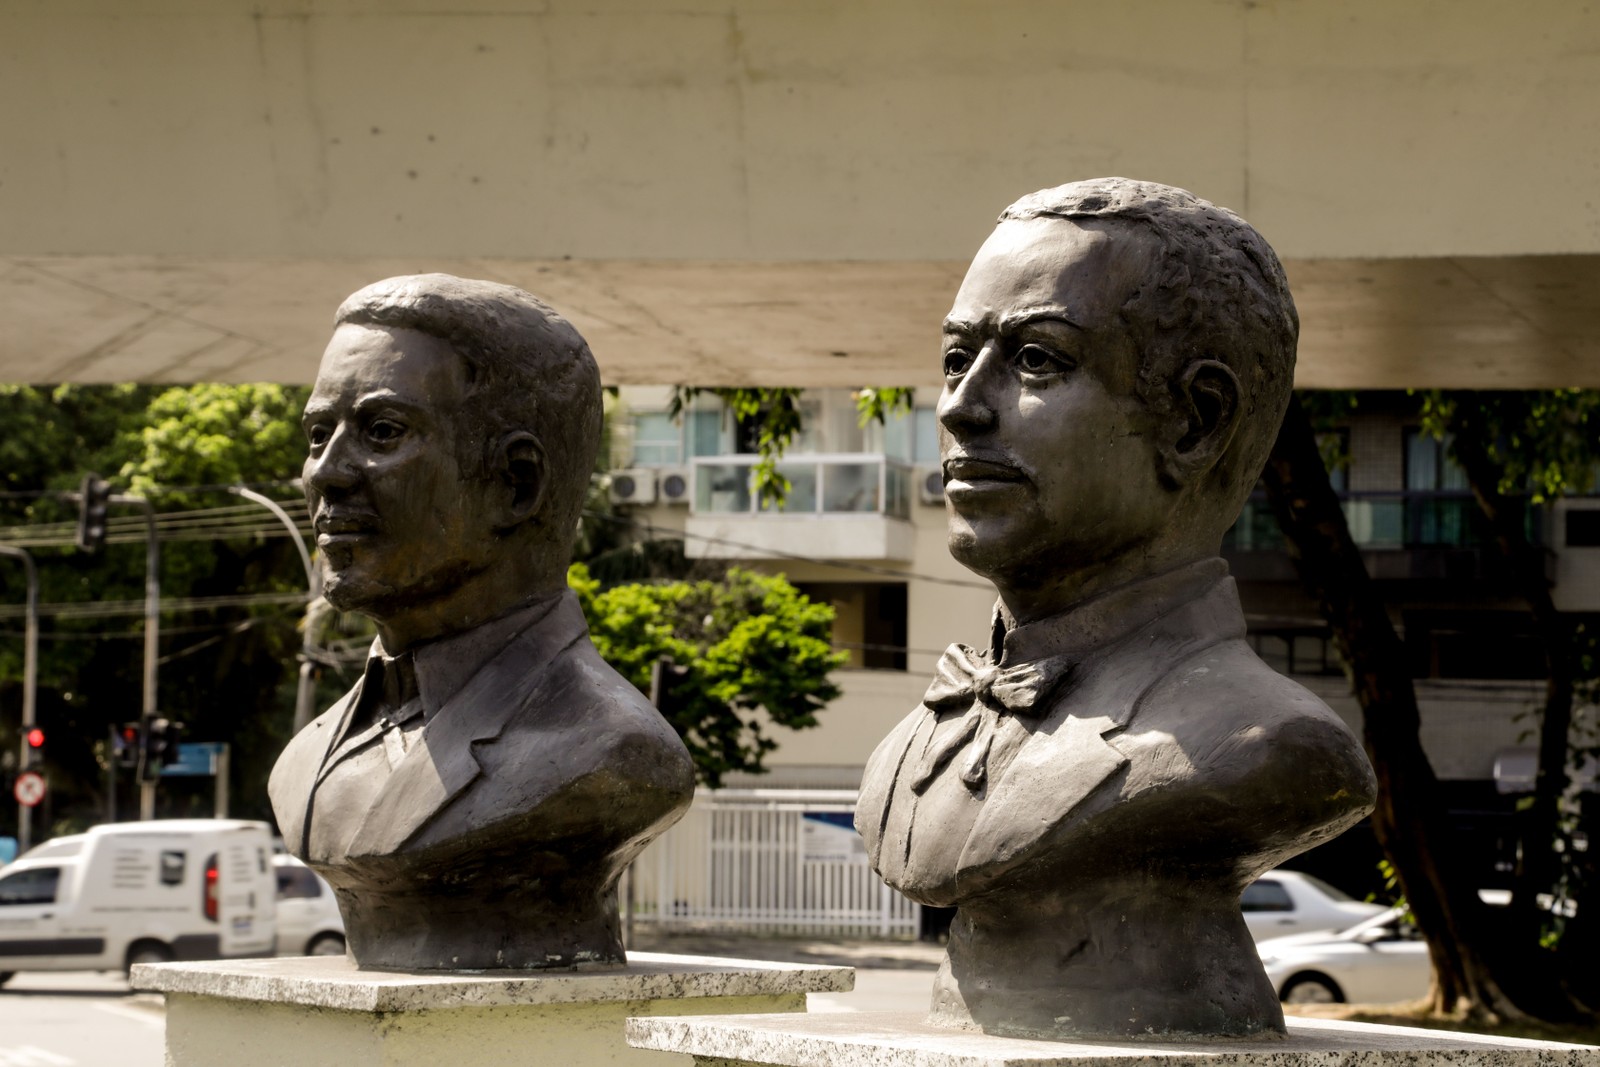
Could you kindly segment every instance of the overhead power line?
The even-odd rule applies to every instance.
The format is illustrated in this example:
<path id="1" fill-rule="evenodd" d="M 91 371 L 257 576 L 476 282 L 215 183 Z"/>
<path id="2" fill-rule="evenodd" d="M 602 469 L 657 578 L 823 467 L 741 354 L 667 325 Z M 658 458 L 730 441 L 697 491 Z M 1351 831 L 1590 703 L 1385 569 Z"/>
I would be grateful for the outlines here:
<path id="1" fill-rule="evenodd" d="M 308 592 L 292 593 L 259 593 L 198 597 L 161 598 L 160 609 L 165 614 L 264 605 L 304 605 L 308 599 Z M 143 615 L 146 601 L 142 600 L 60 602 L 39 604 L 39 615 L 60 618 L 94 618 Z M 0 619 L 23 618 L 27 612 L 25 606 L 14 604 L 0 605 Z"/>

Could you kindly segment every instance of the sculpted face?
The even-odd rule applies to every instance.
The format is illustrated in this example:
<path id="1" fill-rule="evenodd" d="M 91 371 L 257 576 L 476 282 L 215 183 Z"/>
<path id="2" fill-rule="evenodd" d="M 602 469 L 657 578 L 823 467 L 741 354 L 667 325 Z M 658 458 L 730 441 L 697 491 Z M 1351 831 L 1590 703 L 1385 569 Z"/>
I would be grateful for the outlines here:
<path id="1" fill-rule="evenodd" d="M 310 451 L 302 472 L 325 575 L 325 595 L 337 607 L 370 615 L 380 623 L 445 599 L 488 566 L 496 548 L 488 492 L 471 457 L 461 454 L 472 436 L 462 430 L 468 386 L 464 361 L 443 341 L 417 331 L 340 324 L 326 350 L 303 420 Z"/>
<path id="2" fill-rule="evenodd" d="M 1008 588 L 1048 583 L 1058 575 L 1105 575 L 1108 584 L 1144 573 L 1140 555 L 1170 522 L 1174 496 L 1158 480 L 1158 427 L 1135 390 L 1141 355 L 1120 316 L 1120 307 L 1149 276 L 1158 251 L 1153 237 L 1127 224 L 1028 218 L 1001 223 L 976 255 L 946 320 L 943 343 L 945 382 L 938 409 L 949 523 L 949 548 L 959 562 L 996 582 L 1005 598 Z"/>

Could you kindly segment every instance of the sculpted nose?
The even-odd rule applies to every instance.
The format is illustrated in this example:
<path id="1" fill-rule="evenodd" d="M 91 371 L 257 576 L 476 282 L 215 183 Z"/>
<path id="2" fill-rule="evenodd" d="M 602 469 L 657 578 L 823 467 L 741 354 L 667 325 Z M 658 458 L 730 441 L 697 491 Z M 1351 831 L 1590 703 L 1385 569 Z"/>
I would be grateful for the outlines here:
<path id="1" fill-rule="evenodd" d="M 997 420 L 997 399 L 995 393 L 1000 383 L 1003 358 L 996 345 L 992 342 L 982 348 L 962 377 L 952 384 L 947 382 L 938 406 L 938 417 L 942 426 L 953 435 L 961 437 L 992 428 Z"/>
<path id="2" fill-rule="evenodd" d="M 360 471 L 345 443 L 345 435 L 337 430 L 319 452 L 308 456 L 303 469 L 303 479 L 308 492 L 321 496 L 334 496 L 355 486 L 360 476 Z"/>

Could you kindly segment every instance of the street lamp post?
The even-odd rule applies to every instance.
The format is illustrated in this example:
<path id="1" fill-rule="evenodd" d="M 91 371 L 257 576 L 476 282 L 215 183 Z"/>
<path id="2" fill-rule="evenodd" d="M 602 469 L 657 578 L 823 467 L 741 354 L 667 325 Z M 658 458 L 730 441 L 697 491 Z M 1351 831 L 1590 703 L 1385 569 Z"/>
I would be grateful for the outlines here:
<path id="1" fill-rule="evenodd" d="M 297 549 L 304 569 L 308 588 L 308 606 L 321 595 L 321 574 L 313 562 L 294 521 L 277 502 L 262 494 L 242 486 L 233 486 L 228 491 L 267 508 L 284 525 Z M 296 734 L 310 722 L 314 698 L 314 663 L 315 639 L 308 617 L 303 632 L 293 729 Z"/>
<path id="2" fill-rule="evenodd" d="M 30 554 L 22 549 L 7 545 L 0 545 L 0 554 L 18 559 L 23 563 L 26 574 L 26 605 L 22 717 L 21 721 L 22 753 L 21 767 L 28 770 L 29 752 L 28 734 L 36 724 L 38 621 L 38 574 Z M 20 851 L 26 851 L 31 846 L 31 806 L 18 804 L 18 845 Z"/>

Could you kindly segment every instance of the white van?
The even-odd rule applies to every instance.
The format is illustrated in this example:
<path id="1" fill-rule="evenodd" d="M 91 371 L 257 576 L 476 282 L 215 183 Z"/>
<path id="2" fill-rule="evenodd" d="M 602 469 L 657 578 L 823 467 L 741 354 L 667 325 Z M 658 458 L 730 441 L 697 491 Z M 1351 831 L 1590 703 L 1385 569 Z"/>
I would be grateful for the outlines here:
<path id="1" fill-rule="evenodd" d="M 138 963 L 271 955 L 275 940 L 275 890 L 269 829 L 265 823 L 232 820 L 161 820 L 101 825 L 83 834 L 59 837 L 31 850 L 0 870 L 0 985 L 16 971 L 56 970 L 125 970 Z"/>

